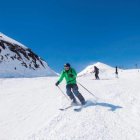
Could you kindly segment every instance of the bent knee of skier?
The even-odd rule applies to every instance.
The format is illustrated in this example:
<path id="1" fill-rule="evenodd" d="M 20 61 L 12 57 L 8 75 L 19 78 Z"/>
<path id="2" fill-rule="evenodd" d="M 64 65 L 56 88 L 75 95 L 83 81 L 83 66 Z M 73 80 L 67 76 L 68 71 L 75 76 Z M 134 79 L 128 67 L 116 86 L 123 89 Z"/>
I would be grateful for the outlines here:
<path id="1" fill-rule="evenodd" d="M 69 97 L 72 93 L 72 91 L 71 90 L 67 90 L 66 92 Z"/>
<path id="2" fill-rule="evenodd" d="M 75 96 L 78 96 L 79 94 L 78 88 L 73 88 L 73 92 Z"/>

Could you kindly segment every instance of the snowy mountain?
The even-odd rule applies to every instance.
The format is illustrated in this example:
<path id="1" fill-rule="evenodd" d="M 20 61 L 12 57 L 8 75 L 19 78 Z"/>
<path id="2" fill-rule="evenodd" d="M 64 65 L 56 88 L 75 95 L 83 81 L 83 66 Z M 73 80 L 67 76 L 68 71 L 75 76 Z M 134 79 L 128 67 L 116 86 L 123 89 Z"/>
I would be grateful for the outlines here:
<path id="1" fill-rule="evenodd" d="M 1 33 L 0 34 L 0 77 L 29 77 L 48 76 L 53 76 L 57 75 L 48 65 L 45 61 L 44 61 L 36 54 L 33 51 L 22 44 Z"/>
<path id="2" fill-rule="evenodd" d="M 125 70 L 119 75 L 119 79 L 99 80 L 92 80 L 87 77 L 80 77 L 76 80 L 83 85 L 99 99 L 97 99 L 90 94 L 83 88 L 79 84 L 79 90 L 85 98 L 90 104 L 79 112 L 73 111 L 74 107 L 69 109 L 65 111 L 60 111 L 59 108 L 68 107 L 70 103 L 54 84 L 58 79 L 57 77 L 29 78 L 12 78 L 0 79 L 0 140 L 140 140 L 140 93 L 139 95 L 140 87 L 139 85 L 140 81 L 140 72 L 137 70 Z M 65 83 L 61 83 L 60 87 L 65 93 Z"/>
<path id="3" fill-rule="evenodd" d="M 87 66 L 84 70 L 79 73 L 78 76 L 91 76 L 94 74 L 92 73 L 94 70 L 94 66 L 98 67 L 99 69 L 99 73 L 101 74 L 99 74 L 102 78 L 111 77 L 109 78 L 114 77 L 115 73 L 115 68 L 112 67 L 103 63 L 99 62 L 98 62 L 92 65 Z"/>

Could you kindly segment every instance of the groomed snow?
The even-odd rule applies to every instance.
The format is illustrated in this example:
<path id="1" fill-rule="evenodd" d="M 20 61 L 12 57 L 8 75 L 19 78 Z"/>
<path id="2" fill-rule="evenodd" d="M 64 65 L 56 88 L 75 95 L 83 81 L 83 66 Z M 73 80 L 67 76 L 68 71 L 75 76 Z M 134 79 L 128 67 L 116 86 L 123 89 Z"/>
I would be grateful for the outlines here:
<path id="1" fill-rule="evenodd" d="M 69 102 L 63 96 L 55 85 L 58 78 L 57 77 L 37 78 L 0 79 L 0 140 L 139 140 L 140 138 L 140 92 L 139 94 L 140 88 L 139 84 L 140 82 L 140 73 L 135 70 L 128 70 L 119 73 L 119 79 L 97 80 L 92 80 L 94 76 L 92 77 L 86 77 L 78 78 L 78 81 L 99 98 L 96 102 L 94 97 L 87 93 L 83 88 L 79 86 L 79 90 L 84 96 L 91 104 L 80 112 L 74 112 L 72 108 L 68 110 L 63 112 L 59 110 L 60 107 L 69 105 Z M 60 86 L 65 92 L 65 81 Z"/>

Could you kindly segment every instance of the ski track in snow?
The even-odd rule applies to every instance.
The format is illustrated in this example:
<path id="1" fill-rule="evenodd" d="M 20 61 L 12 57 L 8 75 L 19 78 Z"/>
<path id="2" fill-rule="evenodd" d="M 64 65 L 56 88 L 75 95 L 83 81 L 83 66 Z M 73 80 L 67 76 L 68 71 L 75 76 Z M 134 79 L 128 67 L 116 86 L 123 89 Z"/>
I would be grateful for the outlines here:
<path id="1" fill-rule="evenodd" d="M 140 106 L 140 97 L 139 93 L 140 89 L 139 85 L 140 81 L 140 73 L 136 73 L 136 71 L 128 71 L 120 73 L 120 79 L 106 80 L 91 80 L 92 77 L 88 77 L 78 78 L 78 81 L 88 89 L 99 98 L 96 102 L 94 97 L 89 94 L 79 85 L 79 90 L 84 96 L 91 104 L 87 107 L 83 108 L 80 112 L 76 112 L 71 108 L 65 111 L 60 111 L 59 108 L 63 106 L 67 106 L 69 103 L 56 87 L 54 85 L 57 80 L 55 77 L 39 78 L 0 79 L 0 108 L 1 112 L 0 119 L 0 140 L 139 140 L 140 138 L 140 112 L 139 114 Z M 61 85 L 61 87 L 65 92 L 65 84 L 64 81 Z"/>

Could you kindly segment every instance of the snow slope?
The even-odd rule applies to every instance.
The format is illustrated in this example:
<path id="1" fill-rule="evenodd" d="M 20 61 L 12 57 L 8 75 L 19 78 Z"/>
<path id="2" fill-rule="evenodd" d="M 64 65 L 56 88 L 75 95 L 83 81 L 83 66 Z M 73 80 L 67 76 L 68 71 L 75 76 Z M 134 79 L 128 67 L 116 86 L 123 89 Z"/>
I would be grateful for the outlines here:
<path id="1" fill-rule="evenodd" d="M 99 69 L 99 76 L 101 79 L 105 79 L 105 77 L 110 78 L 114 78 L 115 76 L 115 68 L 112 67 L 103 63 L 99 62 L 96 63 L 88 66 L 77 75 L 81 77 L 81 76 L 85 76 L 88 77 L 86 76 L 92 77 L 90 76 L 94 77 L 93 74 L 94 76 L 93 70 L 94 72 L 94 66 L 97 66 Z M 119 68 L 118 71 L 121 71 Z"/>
<path id="2" fill-rule="evenodd" d="M 54 76 L 58 75 L 48 66 L 48 64 L 44 61 L 36 54 L 30 49 L 18 42 L 12 39 L 1 33 L 0 34 L 0 77 L 29 77 L 48 76 Z"/>
<path id="3" fill-rule="evenodd" d="M 139 85 L 140 81 L 140 73 L 135 70 L 128 70 L 120 73 L 118 79 L 100 80 L 92 80 L 90 76 L 77 78 L 79 82 L 91 91 L 91 92 L 100 99 L 96 100 L 81 87 L 79 85 L 79 90 L 90 103 L 90 105 L 79 112 L 74 112 L 72 108 L 68 110 L 63 112 L 58 108 L 69 105 L 69 103 L 57 88 L 54 84 L 57 80 L 57 77 L 36 78 L 0 79 L 0 140 L 140 140 L 140 134 L 140 94 L 139 95 L 140 87 Z M 60 86 L 65 92 L 65 86 L 64 81 Z"/>
<path id="4" fill-rule="evenodd" d="M 23 47 L 27 49 L 28 48 L 24 45 L 13 39 L 0 32 L 0 39 L 5 41 L 9 41 L 7 42 L 14 44 L 12 45 L 16 44 Z"/>

